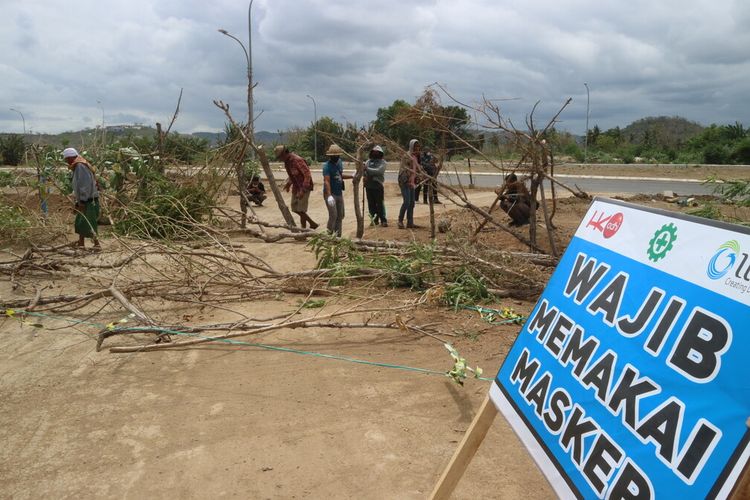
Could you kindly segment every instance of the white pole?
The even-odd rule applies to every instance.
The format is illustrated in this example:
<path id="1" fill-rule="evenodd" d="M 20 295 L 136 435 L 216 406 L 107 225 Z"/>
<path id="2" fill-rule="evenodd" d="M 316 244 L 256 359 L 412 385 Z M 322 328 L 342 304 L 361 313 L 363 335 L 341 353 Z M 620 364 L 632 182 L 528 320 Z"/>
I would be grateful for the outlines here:
<path id="1" fill-rule="evenodd" d="M 313 125 L 314 129 L 314 161 L 316 162 L 318 161 L 317 156 L 317 108 L 315 99 L 311 95 L 307 94 L 307 97 L 311 99 L 313 103 L 314 107 L 314 121 Z"/>
<path id="2" fill-rule="evenodd" d="M 590 101 L 590 97 L 589 88 L 586 82 L 583 83 L 586 89 L 587 95 L 586 125 L 585 145 L 584 158 L 584 163 L 587 163 L 588 135 L 589 137 L 589 119 Z"/>

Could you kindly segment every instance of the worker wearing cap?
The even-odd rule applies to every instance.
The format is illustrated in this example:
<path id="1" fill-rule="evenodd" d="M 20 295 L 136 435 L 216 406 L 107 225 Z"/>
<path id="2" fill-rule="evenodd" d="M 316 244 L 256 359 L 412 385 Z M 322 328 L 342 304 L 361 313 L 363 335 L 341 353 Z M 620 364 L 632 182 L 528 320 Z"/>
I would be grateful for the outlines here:
<path id="1" fill-rule="evenodd" d="M 283 162 L 288 178 L 284 188 L 288 193 L 291 188 L 292 195 L 291 206 L 291 210 L 299 216 L 302 229 L 306 228 L 308 221 L 311 229 L 316 229 L 319 225 L 311 219 L 307 213 L 310 193 L 313 188 L 313 182 L 309 167 L 303 158 L 289 151 L 288 147 L 284 145 L 277 145 L 274 149 L 274 153 L 277 159 Z"/>
<path id="2" fill-rule="evenodd" d="M 81 248 L 85 247 L 85 238 L 92 238 L 94 245 L 94 249 L 100 249 L 98 238 L 98 220 L 100 212 L 98 183 L 96 179 L 94 167 L 73 148 L 66 148 L 63 152 L 63 157 L 72 173 L 72 185 L 74 200 L 75 221 L 74 226 L 75 231 L 79 236 L 77 246 Z"/>
<path id="3" fill-rule="evenodd" d="M 343 149 L 336 144 L 332 144 L 325 153 L 328 158 L 324 164 L 322 172 L 324 181 L 323 194 L 329 214 L 327 228 L 330 233 L 340 237 L 342 234 L 342 229 L 343 219 L 345 214 L 343 192 L 345 188 L 344 179 L 352 179 L 352 175 L 347 175 L 343 173 L 343 163 L 340 157 L 345 153 Z"/>
<path id="4" fill-rule="evenodd" d="M 383 227 L 388 227 L 384 202 L 384 178 L 387 164 L 384 158 L 384 152 L 382 146 L 376 145 L 371 150 L 369 154 L 369 158 L 364 166 L 365 183 L 365 187 L 368 205 L 368 209 L 372 224 L 376 225 L 380 224 Z"/>

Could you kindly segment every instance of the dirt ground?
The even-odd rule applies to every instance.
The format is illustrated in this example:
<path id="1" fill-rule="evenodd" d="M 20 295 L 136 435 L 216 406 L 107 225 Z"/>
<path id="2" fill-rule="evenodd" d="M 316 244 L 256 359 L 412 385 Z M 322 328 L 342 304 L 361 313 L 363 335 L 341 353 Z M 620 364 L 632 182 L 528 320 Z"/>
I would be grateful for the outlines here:
<path id="1" fill-rule="evenodd" d="M 208 346 L 133 354 L 96 353 L 91 336 L 99 327 L 42 317 L 43 329 L 25 327 L 10 319 L 0 325 L 0 498 L 55 498 L 307 498 L 418 499 L 427 497 L 488 392 L 489 381 L 468 380 L 463 388 L 441 375 L 321 357 L 317 353 L 378 363 L 446 372 L 453 365 L 447 352 L 436 340 L 392 330 L 289 329 L 252 337 L 249 342 L 306 351 L 302 354 L 241 345 Z M 554 494 L 504 419 L 499 416 L 457 488 L 454 498 L 552 498 Z M 451 341 L 472 366 L 479 365 L 493 378 L 520 328 L 514 325 L 493 326 L 483 322 L 475 312 L 420 305 L 411 314 L 423 321 L 441 322 Z M 316 260 L 303 243 L 266 244 L 252 239 L 241 239 L 236 241 L 280 271 L 311 269 Z M 415 232 L 395 228 L 399 199 L 394 186 L 388 186 L 387 207 L 391 228 L 366 227 L 366 239 L 428 240 L 427 206 L 417 204 Z M 297 309 L 300 298 L 288 296 L 238 305 L 235 309 L 254 317 L 267 317 Z M 160 321 L 220 321 L 232 316 L 195 310 L 166 310 L 158 303 L 139 304 Z M 561 199 L 556 220 L 563 237 L 569 237 L 588 206 L 585 201 Z M 480 238 L 510 250 L 525 250 L 504 232 L 486 231 Z M 439 205 L 436 214 L 459 225 L 471 216 L 449 205 Z M 487 306 L 512 308 L 521 314 L 529 314 L 534 303 L 506 299 Z M 311 197 L 311 216 L 323 226 L 326 219 L 322 197 Z M 474 190 L 470 198 L 480 206 L 489 206 L 495 194 L 488 190 Z M 29 291 L 12 291 L 8 282 L 0 280 L 0 298 L 28 296 Z M 274 206 L 255 209 L 262 220 L 282 222 Z M 354 236 L 355 222 L 349 199 L 344 235 Z M 344 298 L 319 310 L 325 312 L 351 304 Z M 116 316 L 77 318 L 96 323 L 112 321 Z M 417 294 L 396 290 L 393 303 Z M 54 285 L 61 289 L 74 286 L 74 280 Z M 113 338 L 111 345 L 127 341 Z M 671 209 L 673 204 L 654 202 Z"/>

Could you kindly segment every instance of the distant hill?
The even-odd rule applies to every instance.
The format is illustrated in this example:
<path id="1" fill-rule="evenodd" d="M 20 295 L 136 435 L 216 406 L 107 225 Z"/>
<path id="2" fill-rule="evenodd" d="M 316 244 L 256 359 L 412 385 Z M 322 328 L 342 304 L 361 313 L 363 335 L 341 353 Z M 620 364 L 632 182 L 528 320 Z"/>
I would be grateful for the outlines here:
<path id="1" fill-rule="evenodd" d="M 89 128 L 81 130 L 64 132 L 57 134 L 26 134 L 26 141 L 31 142 L 58 146 L 71 145 L 82 147 L 101 140 L 102 132 L 101 128 Z M 150 126 L 138 125 L 114 125 L 105 127 L 104 131 L 107 141 L 111 141 L 128 137 L 152 137 L 156 135 L 156 129 Z M 285 138 L 284 133 L 260 131 L 255 133 L 256 142 L 266 145 L 282 143 Z M 195 132 L 191 134 L 179 134 L 208 140 L 212 147 L 224 140 L 225 132 Z M 9 135 L 0 132 L 0 136 Z"/>
<path id="2" fill-rule="evenodd" d="M 624 139 L 629 142 L 635 144 L 642 144 L 649 143 L 663 147 L 676 148 L 685 143 L 690 139 L 698 135 L 703 131 L 704 127 L 699 124 L 677 116 L 672 117 L 662 116 L 657 117 L 647 117 L 636 121 L 627 126 L 621 132 Z"/>
<path id="3" fill-rule="evenodd" d="M 188 135 L 195 137 L 201 138 L 206 140 L 213 146 L 221 142 L 225 139 L 225 134 L 222 130 L 222 132 L 195 132 Z"/>
<path id="4" fill-rule="evenodd" d="M 255 132 L 255 137 L 256 141 L 262 144 L 267 145 L 278 144 L 286 142 L 286 134 L 282 133 L 278 133 L 263 131 Z"/>

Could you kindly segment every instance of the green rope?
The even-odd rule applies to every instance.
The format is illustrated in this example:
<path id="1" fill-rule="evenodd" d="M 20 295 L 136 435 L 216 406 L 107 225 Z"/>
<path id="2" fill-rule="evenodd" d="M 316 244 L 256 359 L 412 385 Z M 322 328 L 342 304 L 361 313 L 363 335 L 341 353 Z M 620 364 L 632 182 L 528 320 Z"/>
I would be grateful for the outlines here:
<path id="1" fill-rule="evenodd" d="M 118 332 L 139 331 L 139 332 L 148 331 L 211 340 L 243 347 L 252 347 L 276 351 L 343 361 L 360 364 L 435 375 L 446 376 L 446 372 L 441 371 L 395 364 L 370 361 L 343 356 L 321 353 L 265 344 L 244 342 L 231 339 L 222 339 L 207 337 L 192 333 L 179 331 L 158 327 L 140 327 L 136 329 L 127 327 L 117 327 L 110 331 Z M 16 314 L 61 320 L 74 324 L 82 324 L 102 329 L 108 325 L 99 324 L 60 316 L 47 315 L 42 313 L 28 312 L 17 310 Z M 484 381 L 492 381 L 492 378 L 478 377 L 476 378 Z"/>
<path id="2" fill-rule="evenodd" d="M 491 324 L 499 325 L 506 324 L 520 324 L 527 319 L 525 316 L 519 315 L 515 315 L 514 317 L 508 318 L 506 312 L 501 310 L 474 305 L 461 305 L 460 307 L 465 310 L 470 310 L 479 312 L 483 319 L 485 319 Z M 505 320 L 499 321 L 494 319 L 495 315 Z M 483 315 L 488 314 L 487 318 Z"/>

